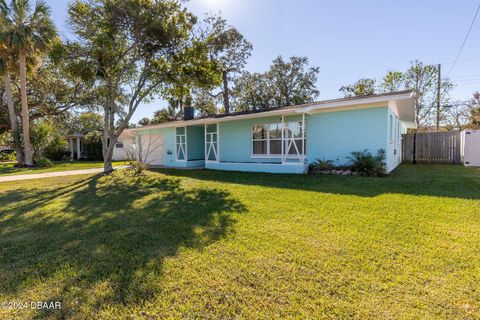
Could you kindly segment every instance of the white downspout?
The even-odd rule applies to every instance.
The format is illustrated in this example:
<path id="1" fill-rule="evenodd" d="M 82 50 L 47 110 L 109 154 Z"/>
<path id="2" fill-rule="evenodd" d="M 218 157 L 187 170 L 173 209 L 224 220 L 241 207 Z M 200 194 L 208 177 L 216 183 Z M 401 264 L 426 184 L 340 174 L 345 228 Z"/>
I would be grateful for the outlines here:
<path id="1" fill-rule="evenodd" d="M 305 113 L 302 113 L 302 153 L 301 160 L 302 164 L 304 164 L 306 152 L 305 151 Z"/>

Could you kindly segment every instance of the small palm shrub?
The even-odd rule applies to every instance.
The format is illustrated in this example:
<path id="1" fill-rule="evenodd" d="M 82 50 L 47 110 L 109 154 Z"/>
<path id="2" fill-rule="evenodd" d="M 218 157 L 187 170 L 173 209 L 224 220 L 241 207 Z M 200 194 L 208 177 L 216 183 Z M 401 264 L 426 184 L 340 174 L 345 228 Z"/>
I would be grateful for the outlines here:
<path id="1" fill-rule="evenodd" d="M 352 171 L 354 171 L 366 176 L 384 176 L 386 173 L 385 155 L 385 151 L 382 149 L 379 150 L 377 155 L 373 156 L 366 148 L 365 150 L 350 153 L 353 156 L 347 158 L 349 161 L 349 165 Z"/>
<path id="2" fill-rule="evenodd" d="M 332 160 L 327 160 L 324 158 L 322 159 L 318 159 L 314 162 L 309 165 L 309 172 L 313 174 L 323 171 L 327 171 L 334 170 L 335 168 L 334 161 Z"/>

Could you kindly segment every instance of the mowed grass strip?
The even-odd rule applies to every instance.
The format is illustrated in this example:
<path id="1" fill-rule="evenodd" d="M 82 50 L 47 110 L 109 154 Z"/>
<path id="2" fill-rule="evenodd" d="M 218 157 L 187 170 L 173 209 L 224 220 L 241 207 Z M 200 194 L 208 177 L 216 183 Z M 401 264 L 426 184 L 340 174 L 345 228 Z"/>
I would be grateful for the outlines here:
<path id="1" fill-rule="evenodd" d="M 15 163 L 10 162 L 8 163 L 0 163 L 0 176 L 5 176 L 22 174 L 31 174 L 52 172 L 65 171 L 80 170 L 98 168 L 103 168 L 103 162 L 95 161 L 54 161 L 52 167 L 46 168 L 35 167 L 31 168 L 23 167 L 15 167 Z M 114 161 L 113 164 L 115 166 L 121 166 L 127 163 L 124 161 Z"/>
<path id="2" fill-rule="evenodd" d="M 124 170 L 109 176 L 73 176 L 0 184 L 0 301 L 62 301 L 62 310 L 0 310 L 0 318 L 102 319 L 163 318 L 412 318 L 476 319 L 480 313 L 480 169 L 455 166 L 403 165 L 390 176 L 383 178 L 279 175 L 190 170 L 152 170 L 143 177 L 131 177 Z"/>

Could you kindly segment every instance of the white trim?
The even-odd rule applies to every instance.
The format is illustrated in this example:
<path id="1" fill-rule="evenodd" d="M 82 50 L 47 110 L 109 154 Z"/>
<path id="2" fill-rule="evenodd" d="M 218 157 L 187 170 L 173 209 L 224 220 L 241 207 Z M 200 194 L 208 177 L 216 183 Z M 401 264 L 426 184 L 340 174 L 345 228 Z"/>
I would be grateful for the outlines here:
<path id="1" fill-rule="evenodd" d="M 300 113 L 304 112 L 307 113 L 318 110 L 330 108 L 341 107 L 353 106 L 357 105 L 370 104 L 382 102 L 388 102 L 394 100 L 399 100 L 412 99 L 413 95 L 413 92 L 404 93 L 395 95 L 387 96 L 379 96 L 362 98 L 350 100 L 333 102 L 327 103 L 321 103 L 304 108 L 296 109 L 295 112 Z"/>
<path id="2" fill-rule="evenodd" d="M 220 154 L 219 152 L 220 148 L 219 137 L 219 126 L 217 122 L 216 124 L 216 131 L 214 132 L 207 132 L 207 129 L 208 125 L 214 125 L 212 124 L 205 124 L 205 143 L 204 141 L 205 147 L 205 162 L 212 163 L 218 163 L 219 161 Z M 215 160 L 208 160 L 209 156 L 213 149 L 213 155 L 215 156 Z M 213 139 L 213 135 L 216 135 L 216 140 L 214 143 Z M 210 142 L 207 142 L 207 137 L 210 136 Z M 214 145 L 214 144 L 216 143 L 216 149 Z"/>
<path id="3" fill-rule="evenodd" d="M 303 113 L 302 116 L 302 150 L 301 157 L 302 157 L 301 161 L 304 162 L 305 157 L 306 153 L 305 146 L 305 127 L 306 129 L 305 122 L 305 113 Z"/>
<path id="4" fill-rule="evenodd" d="M 221 152 L 220 154 L 220 127 L 218 121 L 217 123 L 217 153 L 218 151 L 217 158 L 217 162 L 218 162 L 222 161 L 220 159 Z"/>
<path id="5" fill-rule="evenodd" d="M 188 127 L 184 126 L 184 134 L 179 134 L 177 133 L 177 129 L 182 127 L 176 127 L 175 130 L 175 161 L 178 162 L 187 162 L 187 128 Z M 179 157 L 180 151 L 184 151 L 183 152 L 184 159 L 179 159 Z M 186 142 L 182 142 L 182 137 L 184 137 Z M 180 142 L 178 142 L 178 137 L 180 137 Z"/>
<path id="6" fill-rule="evenodd" d="M 306 155 L 305 148 L 306 143 L 305 128 L 305 114 L 303 114 L 301 121 L 296 120 L 284 122 L 286 121 L 283 115 L 281 124 L 276 122 L 266 123 L 257 123 L 251 125 L 250 138 L 250 158 L 255 159 L 281 159 L 281 163 L 292 163 L 287 160 L 297 159 L 300 163 L 304 163 Z M 285 135 L 285 130 L 289 130 L 285 123 L 298 123 L 299 121 L 302 134 L 302 138 L 296 138 L 292 135 L 291 139 Z M 267 141 L 267 154 L 254 154 L 254 141 Z M 266 126 L 266 139 L 254 139 L 253 135 L 255 126 Z M 269 125 L 273 125 L 280 125 L 281 131 L 281 138 L 270 139 L 270 134 Z M 281 141 L 281 154 L 270 154 L 270 141 Z M 296 143 L 297 139 L 302 141 L 302 152 L 300 152 Z M 296 154 L 289 154 L 289 151 L 292 146 L 296 149 Z"/>

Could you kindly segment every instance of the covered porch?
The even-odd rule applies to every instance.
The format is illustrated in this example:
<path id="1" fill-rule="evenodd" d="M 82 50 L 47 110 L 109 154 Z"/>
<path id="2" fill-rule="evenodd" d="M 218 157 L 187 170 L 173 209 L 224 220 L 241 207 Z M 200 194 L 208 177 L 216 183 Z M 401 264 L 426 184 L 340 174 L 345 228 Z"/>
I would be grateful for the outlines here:
<path id="1" fill-rule="evenodd" d="M 74 134 L 68 135 L 64 137 L 67 141 L 69 146 L 70 156 L 71 161 L 78 160 L 84 158 L 85 154 L 84 153 L 83 144 L 84 134 L 78 133 Z"/>

